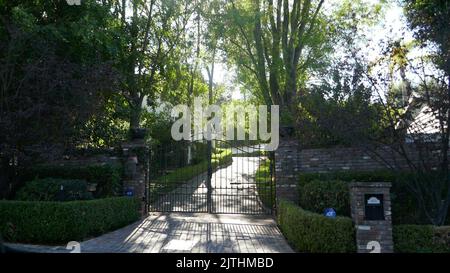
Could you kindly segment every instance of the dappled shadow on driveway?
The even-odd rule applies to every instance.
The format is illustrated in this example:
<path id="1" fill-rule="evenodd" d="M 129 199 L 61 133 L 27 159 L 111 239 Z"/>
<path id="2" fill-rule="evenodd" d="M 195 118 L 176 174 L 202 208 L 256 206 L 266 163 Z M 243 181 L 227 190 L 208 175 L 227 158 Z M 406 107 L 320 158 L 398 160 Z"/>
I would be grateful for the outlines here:
<path id="1" fill-rule="evenodd" d="M 81 252 L 122 253 L 244 253 L 265 253 L 292 252 L 273 219 L 267 216 L 233 215 L 216 215 L 200 213 L 162 213 L 152 215 L 136 223 L 110 233 L 85 241 L 81 243 Z M 68 252 L 64 246 L 56 247 L 17 245 L 10 245 L 17 248 L 37 252 Z"/>
<path id="2" fill-rule="evenodd" d="M 105 246 L 109 245 L 111 252 L 167 253 L 189 252 L 196 253 L 261 253 L 288 252 L 292 251 L 282 236 L 273 219 L 261 217 L 244 215 L 228 216 L 206 215 L 193 214 L 189 215 L 177 214 L 160 214 L 144 220 L 132 230 L 125 230 L 110 236 L 101 237 L 82 243 L 82 249 L 87 252 L 97 252 L 101 244 L 100 252 L 108 251 Z"/>

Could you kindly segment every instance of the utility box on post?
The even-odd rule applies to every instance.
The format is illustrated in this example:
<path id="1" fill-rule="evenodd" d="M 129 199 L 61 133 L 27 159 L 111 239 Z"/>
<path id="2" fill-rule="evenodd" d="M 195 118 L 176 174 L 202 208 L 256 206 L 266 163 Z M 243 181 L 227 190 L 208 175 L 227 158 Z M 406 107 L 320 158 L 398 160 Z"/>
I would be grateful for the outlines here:
<path id="1" fill-rule="evenodd" d="M 350 184 L 351 213 L 356 229 L 357 253 L 393 253 L 392 225 L 391 213 L 390 192 L 391 183 L 379 182 L 356 182 Z"/>

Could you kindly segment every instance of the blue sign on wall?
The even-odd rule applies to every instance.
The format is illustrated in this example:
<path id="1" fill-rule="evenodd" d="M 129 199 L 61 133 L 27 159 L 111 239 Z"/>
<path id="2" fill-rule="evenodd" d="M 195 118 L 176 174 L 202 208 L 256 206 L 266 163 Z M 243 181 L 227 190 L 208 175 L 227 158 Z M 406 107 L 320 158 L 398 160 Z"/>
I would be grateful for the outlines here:
<path id="1" fill-rule="evenodd" d="M 335 218 L 336 216 L 336 211 L 332 208 L 326 208 L 324 211 L 324 215 L 327 217 L 331 218 Z"/>
<path id="2" fill-rule="evenodd" d="M 133 190 L 132 188 L 129 188 L 127 189 L 125 194 L 127 195 L 125 196 L 133 196 L 134 195 Z"/>

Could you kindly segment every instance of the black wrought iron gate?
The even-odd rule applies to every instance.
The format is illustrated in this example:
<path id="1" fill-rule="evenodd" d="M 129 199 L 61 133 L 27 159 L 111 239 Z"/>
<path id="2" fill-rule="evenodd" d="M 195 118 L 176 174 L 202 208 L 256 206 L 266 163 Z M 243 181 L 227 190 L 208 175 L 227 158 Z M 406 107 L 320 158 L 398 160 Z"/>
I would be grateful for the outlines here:
<path id="1" fill-rule="evenodd" d="M 271 214 L 275 203 L 274 200 L 275 192 L 273 176 L 273 162 L 269 153 L 265 152 L 262 144 L 255 144 L 239 142 L 215 141 L 209 149 L 207 142 L 180 142 L 151 148 L 150 171 L 148 203 L 149 211 L 176 212 L 193 212 L 243 214 Z"/>

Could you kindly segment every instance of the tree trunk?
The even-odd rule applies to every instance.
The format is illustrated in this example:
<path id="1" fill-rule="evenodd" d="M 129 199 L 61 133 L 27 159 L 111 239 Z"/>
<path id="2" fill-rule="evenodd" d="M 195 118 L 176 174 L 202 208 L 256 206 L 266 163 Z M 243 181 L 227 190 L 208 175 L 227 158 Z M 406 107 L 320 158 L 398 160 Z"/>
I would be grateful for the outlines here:
<path id="1" fill-rule="evenodd" d="M 130 126 L 130 129 L 133 129 L 140 128 L 140 121 L 142 110 L 140 106 L 141 105 L 133 105 L 131 108 Z"/>

